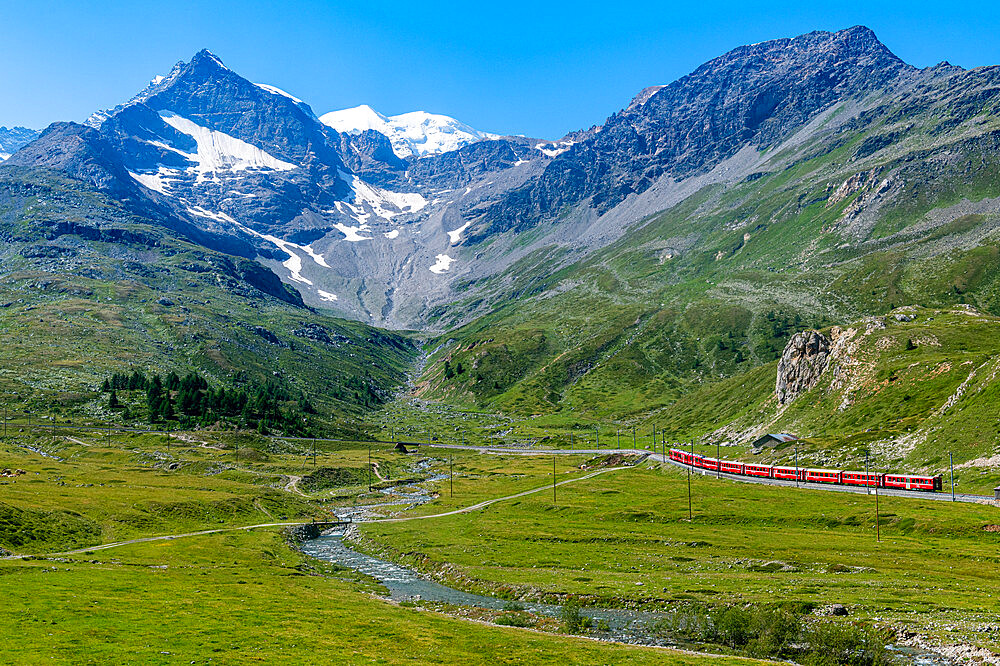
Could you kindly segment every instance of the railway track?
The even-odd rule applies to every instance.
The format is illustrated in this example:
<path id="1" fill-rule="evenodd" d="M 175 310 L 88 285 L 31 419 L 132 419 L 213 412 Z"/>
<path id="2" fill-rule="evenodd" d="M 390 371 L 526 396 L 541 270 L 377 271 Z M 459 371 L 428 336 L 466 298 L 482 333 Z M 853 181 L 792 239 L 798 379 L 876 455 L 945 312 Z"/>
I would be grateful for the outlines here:
<path id="1" fill-rule="evenodd" d="M 708 470 L 679 462 L 661 454 L 642 449 L 550 449 L 546 450 L 503 447 L 480 447 L 468 445 L 427 444 L 423 447 L 447 449 L 474 450 L 490 453 L 521 455 L 604 454 L 621 454 L 646 456 L 649 461 L 667 463 L 703 476 L 711 476 L 738 482 L 777 486 L 792 487 L 807 490 L 861 494 L 874 494 L 874 488 L 817 483 L 779 479 L 732 474 Z M 878 495 L 919 499 L 927 499 L 941 501 L 952 501 L 952 493 L 945 491 L 925 491 L 878 488 Z M 996 500 L 991 496 L 962 493 L 955 493 L 954 501 L 972 503 L 997 504 Z"/>

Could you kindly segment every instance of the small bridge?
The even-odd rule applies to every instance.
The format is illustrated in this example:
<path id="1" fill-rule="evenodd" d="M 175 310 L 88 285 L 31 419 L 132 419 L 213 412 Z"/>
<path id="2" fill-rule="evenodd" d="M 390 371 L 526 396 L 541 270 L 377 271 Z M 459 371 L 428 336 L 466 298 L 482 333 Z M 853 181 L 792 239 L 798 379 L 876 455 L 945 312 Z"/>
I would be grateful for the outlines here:
<path id="1" fill-rule="evenodd" d="M 312 522 L 299 524 L 292 529 L 294 535 L 298 538 L 309 540 L 320 537 L 324 532 L 334 529 L 344 529 L 350 526 L 353 522 L 351 517 L 330 521 L 319 521 L 313 520 Z"/>
<path id="2" fill-rule="evenodd" d="M 348 527 L 354 522 L 351 516 L 343 519 L 339 519 L 335 521 L 317 521 L 313 520 L 309 525 L 314 527 L 320 531 L 325 531 L 329 529 Z"/>

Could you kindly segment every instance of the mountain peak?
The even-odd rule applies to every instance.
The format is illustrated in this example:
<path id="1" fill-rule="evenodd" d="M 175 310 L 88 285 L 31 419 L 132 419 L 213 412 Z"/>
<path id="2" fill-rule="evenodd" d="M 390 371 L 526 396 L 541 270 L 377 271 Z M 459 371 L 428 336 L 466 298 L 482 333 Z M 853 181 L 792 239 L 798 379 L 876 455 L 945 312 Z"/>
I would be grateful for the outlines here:
<path id="1" fill-rule="evenodd" d="M 320 117 L 321 122 L 344 134 L 357 135 L 367 130 L 374 130 L 388 137 L 397 156 L 403 158 L 414 156 L 419 157 L 452 151 L 479 141 L 498 138 L 498 135 L 482 132 L 449 116 L 418 111 L 391 116 L 386 116 L 363 104 L 355 107 L 327 113 Z"/>
<path id="2" fill-rule="evenodd" d="M 200 66 L 207 65 L 217 67 L 228 70 L 220 58 L 207 49 L 202 49 L 193 56 L 190 62 L 191 65 Z"/>

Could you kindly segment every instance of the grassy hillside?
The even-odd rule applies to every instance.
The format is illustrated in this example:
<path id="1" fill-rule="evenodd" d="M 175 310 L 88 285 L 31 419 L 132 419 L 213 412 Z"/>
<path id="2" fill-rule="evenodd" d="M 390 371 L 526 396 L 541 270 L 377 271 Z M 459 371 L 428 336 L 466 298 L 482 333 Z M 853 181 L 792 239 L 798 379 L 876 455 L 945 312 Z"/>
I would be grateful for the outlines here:
<path id="1" fill-rule="evenodd" d="M 420 397 L 469 408 L 588 422 L 642 420 L 645 416 L 676 413 L 669 410 L 713 412 L 692 402 L 677 402 L 706 384 L 747 375 L 756 384 L 764 375 L 746 374 L 776 360 L 792 332 L 843 325 L 909 305 L 938 308 L 967 303 L 988 314 L 1000 315 L 1000 133 L 1000 115 L 957 82 L 949 79 L 884 100 L 869 100 L 867 110 L 859 115 L 846 105 L 832 110 L 794 140 L 761 152 L 761 170 L 735 183 L 707 185 L 669 209 L 648 217 L 613 243 L 581 259 L 544 247 L 502 274 L 476 284 L 476 295 L 438 312 L 440 325 L 457 326 L 428 347 L 433 353 L 422 378 Z M 688 433 L 682 417 L 680 424 L 661 423 L 679 434 Z M 716 424 L 737 413 L 727 407 Z"/>
<path id="2" fill-rule="evenodd" d="M 782 408 L 773 397 L 775 364 L 720 382 L 704 386 L 654 416 L 667 426 L 669 438 L 745 443 L 754 432 L 792 432 L 810 440 L 799 449 L 804 459 L 834 466 L 862 465 L 866 451 L 882 468 L 946 470 L 951 452 L 961 478 L 960 489 L 989 494 L 1000 478 L 996 471 L 1000 423 L 996 415 L 1000 342 L 997 335 L 1000 319 L 966 307 L 944 310 L 904 308 L 892 315 L 867 319 L 850 326 L 825 330 L 834 339 L 834 355 L 817 385 Z M 786 445 L 771 455 L 786 461 L 793 451 Z M 898 321 L 899 314 L 913 321 Z"/>
<path id="3" fill-rule="evenodd" d="M 316 407 L 319 428 L 345 422 L 388 399 L 403 381 L 416 350 L 407 338 L 353 322 L 328 317 L 296 304 L 297 294 L 256 263 L 186 242 L 160 225 L 132 216 L 119 204 L 86 190 L 81 184 L 50 173 L 7 169 L 0 173 L 0 261 L 0 336 L 5 341 L 0 350 L 0 393 L 10 408 L 55 414 L 78 413 L 127 421 L 144 419 L 143 396 L 123 396 L 134 410 L 107 410 L 108 396 L 96 393 L 104 380 L 116 372 L 138 370 L 148 375 L 199 371 L 215 389 L 248 390 L 268 382 L 278 384 L 292 401 L 303 396 Z"/>

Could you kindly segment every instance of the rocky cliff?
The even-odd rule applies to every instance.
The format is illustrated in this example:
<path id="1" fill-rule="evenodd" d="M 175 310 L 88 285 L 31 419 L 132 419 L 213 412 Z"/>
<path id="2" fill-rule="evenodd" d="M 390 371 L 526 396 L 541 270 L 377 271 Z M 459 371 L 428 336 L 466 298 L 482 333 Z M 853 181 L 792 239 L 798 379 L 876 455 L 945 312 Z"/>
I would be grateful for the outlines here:
<path id="1" fill-rule="evenodd" d="M 826 337 L 817 331 L 805 331 L 794 334 L 784 350 L 778 364 L 775 394 L 780 404 L 787 404 L 793 400 L 801 393 L 807 391 L 817 384 L 828 363 L 831 349 L 831 341 Z"/>

